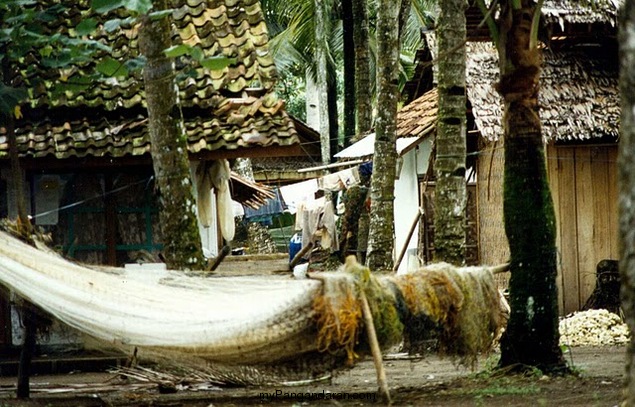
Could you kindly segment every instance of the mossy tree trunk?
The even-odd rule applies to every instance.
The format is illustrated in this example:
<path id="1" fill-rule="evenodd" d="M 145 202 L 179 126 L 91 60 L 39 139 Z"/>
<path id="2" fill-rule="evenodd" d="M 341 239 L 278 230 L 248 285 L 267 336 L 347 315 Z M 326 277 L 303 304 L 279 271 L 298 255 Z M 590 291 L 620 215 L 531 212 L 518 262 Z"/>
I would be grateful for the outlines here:
<path id="1" fill-rule="evenodd" d="M 466 229 L 466 213 L 467 197 L 465 176 L 466 172 L 466 52 L 465 44 L 466 32 L 465 9 L 467 5 L 464 0 L 445 0 L 440 3 L 440 13 L 438 19 L 438 41 L 439 55 L 446 55 L 439 60 L 439 111 L 437 123 L 435 172 L 436 176 L 435 199 L 435 216 L 434 257 L 436 261 L 445 261 L 452 264 L 461 265 L 465 263 Z"/>
<path id="2" fill-rule="evenodd" d="M 32 231 L 32 225 L 28 217 L 26 201 L 24 193 L 24 176 L 20 162 L 17 141 L 15 131 L 15 118 L 13 112 L 9 113 L 0 113 L 0 118 L 5 127 L 8 146 L 11 172 L 11 186 L 16 202 L 18 232 L 26 238 L 30 238 Z M 2 59 L 2 80 L 5 85 L 11 86 L 10 79 L 13 75 L 12 74 L 13 67 L 10 59 L 6 57 Z M 3 46 L 0 50 L 3 55 L 8 55 Z"/>
<path id="3" fill-rule="evenodd" d="M 394 235 L 394 184 L 396 169 L 396 123 L 397 105 L 399 96 L 398 85 L 398 72 L 399 42 L 398 31 L 400 3 L 386 0 L 381 0 L 378 5 L 377 42 L 377 90 L 378 94 L 376 130 L 373 161 L 373 171 L 371 179 L 371 205 L 367 262 L 368 267 L 373 271 L 386 270 L 391 270 L 393 265 Z"/>
<path id="4" fill-rule="evenodd" d="M 635 1 L 626 1 L 620 11 L 619 32 L 620 60 L 620 89 L 622 110 L 618 162 L 619 204 L 619 227 L 621 240 L 619 265 L 621 285 L 621 307 L 631 334 L 627 350 L 626 367 L 626 387 L 624 393 L 624 405 L 635 406 L 635 251 L 635 195 Z"/>
<path id="5" fill-rule="evenodd" d="M 144 79 L 151 143 L 151 149 L 155 178 L 160 194 L 161 211 L 160 217 L 164 246 L 164 254 L 168 267 L 178 269 L 202 269 L 205 265 L 197 223 L 195 201 L 191 183 L 186 136 L 183 128 L 182 115 L 178 99 L 173 61 L 162 52 L 171 45 L 171 26 L 169 17 L 153 21 L 146 16 L 142 22 L 139 34 L 139 43 L 140 51 L 147 59 L 144 71 Z M 167 9 L 167 0 L 153 1 L 155 10 Z"/>
<path id="6" fill-rule="evenodd" d="M 369 44 L 368 37 L 369 30 L 368 23 L 368 9 L 367 0 L 352 0 L 354 47 L 355 69 L 356 124 L 356 135 L 367 133 L 372 127 L 372 97 Z"/>
<path id="7" fill-rule="evenodd" d="M 535 8 L 532 0 L 522 0 L 522 8 L 514 9 L 509 1 L 502 4 L 498 47 L 500 62 L 501 79 L 498 89 L 504 100 L 504 114 L 503 119 L 505 154 L 504 177 L 504 221 L 511 254 L 511 274 L 509 285 L 511 313 L 507 328 L 501 341 L 501 351 L 500 366 L 534 366 L 546 372 L 562 371 L 566 366 L 559 343 L 557 293 L 556 281 L 557 271 L 555 214 L 546 172 L 545 157 L 538 106 L 539 75 L 542 57 L 536 41 L 532 41 L 531 29 Z"/>

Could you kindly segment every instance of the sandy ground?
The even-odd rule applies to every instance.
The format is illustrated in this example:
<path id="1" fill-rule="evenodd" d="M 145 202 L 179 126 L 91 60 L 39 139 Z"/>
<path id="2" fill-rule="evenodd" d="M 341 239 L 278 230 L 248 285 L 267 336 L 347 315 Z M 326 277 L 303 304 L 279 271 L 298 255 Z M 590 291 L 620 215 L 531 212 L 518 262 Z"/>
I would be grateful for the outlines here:
<path id="1" fill-rule="evenodd" d="M 402 359 L 388 354 L 384 362 L 393 405 L 452 406 L 486 405 L 515 406 L 616 406 L 621 399 L 626 351 L 624 346 L 603 347 L 577 347 L 566 353 L 567 360 L 579 375 L 561 378 L 547 378 L 539 375 L 511 377 L 491 374 L 488 368 L 495 361 L 496 355 L 480 361 L 476 372 L 455 366 L 451 360 L 430 356 L 423 359 Z M 190 383 L 172 394 L 160 394 L 157 384 L 132 381 L 122 382 L 119 377 L 110 373 L 89 373 L 75 372 L 71 374 L 35 376 L 31 379 L 32 397 L 29 402 L 15 400 L 15 377 L 0 377 L 0 406 L 207 406 L 274 405 L 299 406 L 326 405 L 371 405 L 384 404 L 377 396 L 376 373 L 371 360 L 364 360 L 349 370 L 342 372 L 328 380 L 293 386 L 271 386 L 221 389 L 200 383 Z"/>

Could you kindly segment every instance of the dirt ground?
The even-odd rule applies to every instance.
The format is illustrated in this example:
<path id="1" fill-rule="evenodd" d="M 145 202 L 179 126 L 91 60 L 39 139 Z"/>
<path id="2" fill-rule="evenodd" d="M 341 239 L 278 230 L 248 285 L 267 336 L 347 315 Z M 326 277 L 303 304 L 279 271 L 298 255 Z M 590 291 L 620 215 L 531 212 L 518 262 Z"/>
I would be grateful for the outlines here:
<path id="1" fill-rule="evenodd" d="M 489 367 L 496 361 L 497 355 L 481 360 L 476 371 L 456 367 L 451 360 L 430 356 L 418 360 L 404 359 L 402 355 L 388 355 L 384 362 L 393 405 L 407 406 L 616 406 L 620 402 L 624 374 L 625 346 L 577 347 L 564 355 L 578 375 L 556 378 L 543 376 L 538 372 L 523 376 L 494 375 Z M 221 389 L 201 383 L 190 383 L 171 394 L 160 394 L 157 384 L 134 381 L 122 382 L 119 377 L 110 373 L 81 373 L 47 376 L 36 376 L 31 379 L 32 397 L 30 401 L 15 401 L 15 377 L 0 377 L 0 406 L 40 407 L 45 406 L 237 406 L 250 405 L 313 406 L 335 405 L 362 406 L 385 404 L 377 396 L 376 374 L 371 359 L 359 363 L 353 368 L 323 381 L 291 386 L 273 386 Z"/>

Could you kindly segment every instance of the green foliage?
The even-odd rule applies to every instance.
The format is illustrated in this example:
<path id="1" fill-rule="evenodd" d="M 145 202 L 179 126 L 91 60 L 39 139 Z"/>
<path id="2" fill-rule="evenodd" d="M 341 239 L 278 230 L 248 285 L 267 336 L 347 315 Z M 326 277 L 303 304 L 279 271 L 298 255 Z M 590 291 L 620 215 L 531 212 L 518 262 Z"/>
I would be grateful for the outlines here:
<path id="1" fill-rule="evenodd" d="M 191 46 L 187 44 L 177 44 L 179 45 L 174 45 L 164 50 L 167 57 L 176 58 L 182 56 L 189 56 L 196 61 L 202 66 L 210 70 L 221 70 L 233 63 L 236 63 L 236 58 L 230 58 L 218 55 L 219 56 L 206 57 L 202 49 L 197 46 Z"/>
<path id="2" fill-rule="evenodd" d="M 23 62 L 25 57 L 30 54 L 40 55 L 39 61 L 42 66 L 54 69 L 62 69 L 72 65 L 86 63 L 98 52 L 110 52 L 110 47 L 91 39 L 85 37 L 97 27 L 97 22 L 92 19 L 83 20 L 68 35 L 58 32 L 52 35 L 45 30 L 46 25 L 61 18 L 61 14 L 67 9 L 61 4 L 57 4 L 45 9 L 40 8 L 35 0 L 5 0 L 0 2 L 0 14 L 3 18 L 0 28 L 0 52 L 9 77 L 3 77 L 3 82 L 0 94 L 0 113 L 7 114 L 13 114 L 16 106 L 25 101 L 29 94 L 28 89 L 12 87 L 10 83 L 12 71 L 16 69 L 17 64 Z M 58 83 L 52 83 L 54 87 L 58 85 L 65 85 L 63 80 Z M 24 68 L 28 71 L 34 68 L 30 65 Z M 77 81 L 74 86 L 80 86 Z M 56 93 L 55 87 L 51 92 Z M 65 78 L 63 72 L 60 77 Z"/>
<path id="3" fill-rule="evenodd" d="M 128 75 L 128 70 L 126 66 L 113 58 L 108 56 L 97 63 L 96 67 L 97 71 L 108 77 L 124 77 Z"/>
<path id="4" fill-rule="evenodd" d="M 11 113 L 15 107 L 17 105 L 23 100 L 27 98 L 27 93 L 25 89 L 20 89 L 4 85 L 5 84 L 0 83 L 0 113 Z"/>
<path id="5" fill-rule="evenodd" d="M 286 103 L 285 108 L 288 113 L 294 117 L 302 121 L 306 121 L 306 105 L 305 84 L 304 79 L 294 75 L 289 75 L 282 72 L 275 86 L 275 91 Z"/>
<path id="6" fill-rule="evenodd" d="M 75 28 L 78 35 L 83 36 L 88 35 L 94 31 L 97 27 L 97 21 L 91 18 L 81 21 Z"/>
<path id="7" fill-rule="evenodd" d="M 121 26 L 128 25 L 132 24 L 135 20 L 136 19 L 132 17 L 128 17 L 123 19 L 117 18 L 112 19 L 105 22 L 104 23 L 103 27 L 105 31 L 109 33 L 113 32 L 121 27 Z"/>
<path id="8" fill-rule="evenodd" d="M 138 14 L 145 14 L 149 12 L 152 8 L 152 0 L 93 0 L 91 4 L 92 9 L 99 13 L 106 13 L 121 7 L 123 7 Z"/>
<path id="9" fill-rule="evenodd" d="M 152 0 L 92 0 L 91 7 L 97 14 L 104 14 L 119 8 L 125 8 L 130 15 L 124 18 L 101 19 L 97 16 L 93 18 L 85 18 L 67 32 L 58 32 L 52 35 L 46 25 L 63 18 L 63 13 L 68 9 L 60 3 L 44 9 L 36 0 L 0 0 L 0 13 L 2 20 L 0 27 L 0 58 L 4 60 L 10 71 L 14 71 L 27 55 L 38 55 L 38 66 L 59 71 L 61 80 L 45 84 L 53 97 L 70 92 L 76 92 L 91 86 L 97 81 L 107 78 L 126 78 L 143 68 L 146 59 L 142 56 L 124 61 L 118 60 L 111 56 L 112 49 L 107 45 L 89 37 L 101 26 L 108 34 L 124 26 L 132 26 L 140 15 L 147 15 L 154 20 L 167 17 L 173 10 L 163 10 L 151 12 Z M 235 59 L 218 56 L 207 57 L 200 48 L 184 45 L 165 50 L 168 57 L 188 56 L 203 67 L 210 70 L 220 70 L 235 62 Z M 13 114 L 16 106 L 25 102 L 32 91 L 28 89 L 19 89 L 11 86 L 9 82 L 10 78 L 4 78 L 0 94 L 0 113 Z M 44 78 L 33 78 L 30 83 L 21 85 L 31 88 L 42 85 Z M 24 68 L 27 73 L 36 68 L 30 65 Z M 81 67 L 79 72 L 70 67 Z"/>
<path id="10" fill-rule="evenodd" d="M 288 76 L 293 75 L 297 78 L 291 81 L 295 83 L 304 82 L 307 73 L 315 78 L 315 50 L 314 3 L 301 0 L 263 0 L 261 2 L 269 32 L 271 36 L 270 46 L 278 71 Z M 431 27 L 435 18 L 436 0 L 412 0 L 412 9 L 403 34 L 401 45 L 399 84 L 401 88 L 412 75 L 414 68 L 414 56 L 421 43 L 421 29 Z M 334 66 L 331 72 L 340 71 L 343 58 L 343 50 L 341 8 L 337 1 L 332 1 L 332 13 L 328 14 L 327 31 L 330 38 L 327 45 L 329 54 L 326 62 Z M 371 80 L 374 94 L 376 47 L 375 33 L 377 1 L 370 1 L 369 6 L 369 35 L 371 59 Z M 298 113 L 305 111 L 304 102 L 296 104 L 302 97 L 279 87 L 278 91 L 287 101 L 287 110 L 294 112 L 293 115 L 300 118 L 306 115 Z M 338 83 L 342 77 L 337 77 Z M 283 78 L 282 82 L 290 80 Z"/>

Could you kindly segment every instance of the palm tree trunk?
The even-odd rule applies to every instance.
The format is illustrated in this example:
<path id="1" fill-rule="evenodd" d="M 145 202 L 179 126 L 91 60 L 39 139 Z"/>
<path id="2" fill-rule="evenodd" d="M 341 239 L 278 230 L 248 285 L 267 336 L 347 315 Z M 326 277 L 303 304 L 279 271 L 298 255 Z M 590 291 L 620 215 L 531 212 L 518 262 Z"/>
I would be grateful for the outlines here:
<path id="1" fill-rule="evenodd" d="M 343 65 L 344 87 L 344 121 L 344 147 L 349 146 L 356 130 L 355 119 L 355 58 L 354 31 L 353 27 L 355 23 L 352 4 L 353 0 L 341 0 L 343 31 Z"/>
<path id="2" fill-rule="evenodd" d="M 319 130 L 321 141 L 321 156 L 323 165 L 329 164 L 331 159 L 330 138 L 330 132 L 328 106 L 328 83 L 327 60 L 326 16 L 327 10 L 326 0 L 315 0 L 315 42 L 316 46 L 315 53 L 316 73 L 316 83 L 318 94 L 319 124 Z"/>
<path id="3" fill-rule="evenodd" d="M 151 140 L 151 151 L 155 176 L 160 193 L 162 206 L 160 216 L 164 245 L 164 253 L 169 268 L 177 268 L 202 269 L 205 265 L 198 228 L 190 175 L 186 139 L 183 128 L 181 110 L 177 102 L 178 98 L 174 80 L 174 63 L 162 52 L 171 45 L 171 26 L 169 17 L 153 21 L 147 16 L 142 23 L 139 35 L 139 50 L 147 59 L 144 74 L 145 91 L 149 120 L 149 129 Z M 167 0 L 154 1 L 155 10 L 167 9 Z"/>
<path id="4" fill-rule="evenodd" d="M 465 0 L 444 0 L 440 5 L 440 12 L 438 20 L 438 46 L 440 55 L 448 55 L 439 61 L 439 111 L 437 123 L 435 172 L 436 176 L 435 199 L 435 215 L 434 258 L 438 261 L 444 261 L 457 265 L 465 264 L 466 228 L 466 211 L 467 199 L 465 175 L 466 149 L 466 51 L 465 47 L 466 29 L 465 9 L 466 5 Z"/>
<path id="5" fill-rule="evenodd" d="M 339 151 L 340 142 L 339 137 L 339 127 L 338 100 L 338 96 L 337 92 L 338 82 L 336 70 L 335 66 L 332 63 L 327 66 L 327 76 L 328 80 L 327 85 L 328 92 L 327 96 L 328 106 L 329 126 L 330 152 L 331 157 Z"/>
<path id="6" fill-rule="evenodd" d="M 370 71 L 370 58 L 368 38 L 368 11 L 367 0 L 352 0 L 353 13 L 354 17 L 353 22 L 355 69 L 356 120 L 356 134 L 363 134 L 368 132 L 372 127 L 372 95 Z"/>
<path id="7" fill-rule="evenodd" d="M 367 264 L 371 270 L 391 270 L 393 265 L 394 235 L 394 184 L 396 169 L 396 123 L 397 105 L 399 96 L 398 83 L 398 75 L 399 39 L 398 35 L 399 7 L 393 1 L 381 0 L 378 5 L 377 42 L 378 42 L 377 63 L 378 109 L 376 129 L 375 149 L 373 159 L 373 172 L 371 180 L 371 206 Z"/>
<path id="8" fill-rule="evenodd" d="M 555 237 L 555 213 L 546 174 L 545 156 L 538 110 L 538 90 L 541 55 L 540 51 L 530 38 L 531 26 L 535 10 L 532 0 L 523 0 L 521 9 L 513 9 L 510 3 L 502 4 L 499 49 L 501 79 L 498 89 L 504 100 L 504 114 L 503 118 L 505 153 L 504 182 L 504 213 L 505 229 L 510 247 L 511 276 L 509 283 L 511 313 L 507 328 L 501 342 L 500 366 L 535 366 L 546 372 L 562 371 L 566 368 L 559 342 L 557 294 L 556 282 L 557 264 Z"/>
<path id="9" fill-rule="evenodd" d="M 626 1 L 620 11 L 619 34 L 620 56 L 620 88 L 622 109 L 618 164 L 620 236 L 622 240 L 619 265 L 620 271 L 622 307 L 630 333 L 630 341 L 627 349 L 626 370 L 626 387 L 624 393 L 624 405 L 635 406 L 635 334 L 635 268 L 635 236 L 633 232 L 635 228 L 635 206 L 631 203 L 635 201 L 635 72 L 635 5 L 634 1 Z"/>

